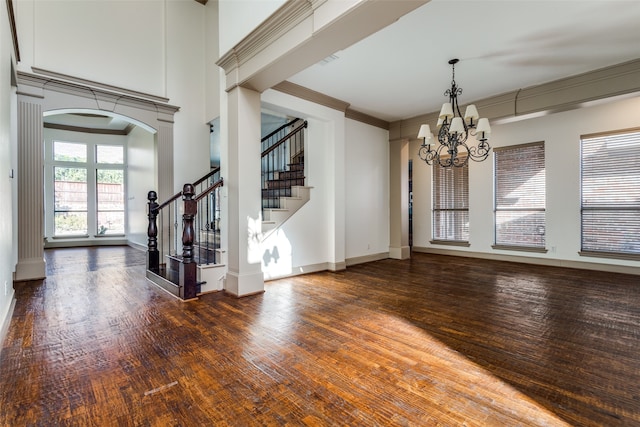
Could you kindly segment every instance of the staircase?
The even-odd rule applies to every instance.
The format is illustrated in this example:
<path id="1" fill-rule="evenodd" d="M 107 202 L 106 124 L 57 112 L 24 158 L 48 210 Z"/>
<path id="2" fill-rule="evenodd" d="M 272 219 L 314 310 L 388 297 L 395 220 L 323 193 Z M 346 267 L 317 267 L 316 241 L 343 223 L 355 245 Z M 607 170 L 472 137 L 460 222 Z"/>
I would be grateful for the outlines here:
<path id="1" fill-rule="evenodd" d="M 262 233 L 263 240 L 290 217 L 310 199 L 310 187 L 305 186 L 304 141 L 304 130 L 307 126 L 307 122 L 300 119 L 294 119 L 262 139 L 263 152 L 262 157 L 262 208 L 263 212 Z"/>
<path id="2" fill-rule="evenodd" d="M 220 248 L 220 199 L 219 190 L 223 184 L 219 167 L 192 184 L 185 184 L 182 191 L 162 203 L 157 203 L 157 194 L 153 191 L 148 192 L 148 229 L 147 278 L 160 287 L 183 300 L 195 299 L 202 293 L 222 290 L 226 269 L 226 253 Z M 262 202 L 263 210 L 262 237 L 263 241 L 306 203 L 310 200 L 310 187 L 305 186 L 304 131 L 308 123 L 297 118 L 262 139 Z"/>
<path id="3" fill-rule="evenodd" d="M 161 204 L 156 203 L 157 196 L 154 191 L 149 192 L 148 216 L 149 220 L 147 263 L 147 278 L 157 285 L 174 295 L 184 300 L 194 299 L 202 293 L 223 289 L 222 282 L 226 269 L 224 263 L 225 254 L 220 248 L 220 207 L 219 189 L 224 184 L 219 174 L 219 167 L 192 184 L 185 184 L 182 191 Z"/>

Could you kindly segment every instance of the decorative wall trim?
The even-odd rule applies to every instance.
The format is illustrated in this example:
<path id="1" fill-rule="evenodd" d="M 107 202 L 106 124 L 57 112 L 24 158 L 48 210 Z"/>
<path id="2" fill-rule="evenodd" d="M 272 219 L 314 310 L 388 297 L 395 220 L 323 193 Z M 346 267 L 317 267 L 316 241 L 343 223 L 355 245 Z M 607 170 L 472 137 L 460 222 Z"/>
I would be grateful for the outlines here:
<path id="1" fill-rule="evenodd" d="M 511 255 L 494 254 L 469 251 L 461 251 L 446 249 L 419 247 L 414 246 L 413 251 L 415 252 L 467 257 L 512 262 L 549 266 L 571 268 L 627 274 L 640 275 L 640 267 L 627 266 L 610 264 L 545 258 L 539 257 L 534 257 Z"/>
<path id="2" fill-rule="evenodd" d="M 51 129 L 61 130 L 65 131 L 87 133 L 92 134 L 115 135 L 120 135 L 124 136 L 128 135 L 132 128 L 128 126 L 124 129 L 106 129 L 90 128 L 67 125 L 62 124 L 50 123 L 44 123 L 44 128 Z"/>
<path id="3" fill-rule="evenodd" d="M 348 107 L 345 113 L 346 118 L 361 122 L 367 124 L 389 131 L 390 123 L 386 121 L 355 110 Z"/>
<path id="4" fill-rule="evenodd" d="M 128 95 L 135 98 L 141 98 L 150 100 L 161 103 L 167 103 L 169 98 L 159 96 L 133 90 L 94 81 L 57 72 L 36 67 L 32 67 L 32 71 L 37 74 L 53 78 L 60 81 L 64 81 L 78 84 L 78 85 L 101 89 L 123 95 Z"/>
<path id="5" fill-rule="evenodd" d="M 333 263 L 329 262 L 328 265 L 328 270 L 334 272 L 338 271 L 342 271 L 346 269 L 346 262 L 341 262 Z"/>
<path id="6" fill-rule="evenodd" d="M 321 105 L 346 113 L 347 110 L 350 104 L 341 100 L 325 95 L 321 93 L 296 84 L 288 81 L 284 81 L 272 87 L 272 89 Z"/>
<path id="7" fill-rule="evenodd" d="M 248 60 L 267 47 L 277 39 L 313 14 L 313 4 L 307 0 L 299 1 L 287 1 L 271 15 L 259 26 L 239 42 L 219 59 L 216 64 L 224 69 L 227 74 L 232 70 L 239 67 Z"/>
<path id="8" fill-rule="evenodd" d="M 330 108 L 343 112 L 346 118 L 361 122 L 367 124 L 387 130 L 389 130 L 389 122 L 377 118 L 350 108 L 350 104 L 346 102 L 288 81 L 284 81 L 272 87 L 272 89 Z"/>
<path id="9" fill-rule="evenodd" d="M 11 300 L 6 312 L 4 314 L 0 319 L 0 342 L 3 343 L 5 339 L 8 332 L 13 313 L 15 308 L 16 303 L 15 292 L 12 287 L 10 296 Z M 0 352 L 2 351 L 2 347 L 0 345 Z"/>
<path id="10" fill-rule="evenodd" d="M 94 101 L 96 105 L 95 109 L 114 112 L 117 106 L 121 105 L 156 113 L 157 119 L 162 121 L 173 122 L 173 116 L 181 108 L 167 103 L 168 98 L 158 97 L 140 92 L 132 91 L 114 86 L 56 73 L 34 68 L 34 70 L 40 71 L 40 74 L 34 74 L 18 71 L 18 93 L 29 96 L 43 98 L 46 90 L 82 97 Z M 54 76 L 64 76 L 63 80 Z"/>
<path id="11" fill-rule="evenodd" d="M 13 6 L 13 0 L 6 0 L 8 16 L 10 30 L 11 32 L 14 50 L 15 58 L 16 62 L 20 62 L 20 52 L 18 39 L 16 25 L 15 16 Z"/>
<path id="12" fill-rule="evenodd" d="M 480 111 L 496 124 L 511 122 L 558 112 L 581 108 L 613 97 L 633 96 L 640 92 L 640 58 L 619 64 L 564 78 L 544 84 L 523 88 L 474 102 Z M 426 114 L 390 123 L 390 139 L 405 137 L 417 140 L 416 136 L 422 123 L 436 124 L 438 111 Z"/>
<path id="13" fill-rule="evenodd" d="M 377 261 L 390 258 L 390 257 L 388 252 L 383 252 L 381 253 L 368 255 L 356 257 L 346 259 L 346 265 L 347 267 L 359 264 Z"/>

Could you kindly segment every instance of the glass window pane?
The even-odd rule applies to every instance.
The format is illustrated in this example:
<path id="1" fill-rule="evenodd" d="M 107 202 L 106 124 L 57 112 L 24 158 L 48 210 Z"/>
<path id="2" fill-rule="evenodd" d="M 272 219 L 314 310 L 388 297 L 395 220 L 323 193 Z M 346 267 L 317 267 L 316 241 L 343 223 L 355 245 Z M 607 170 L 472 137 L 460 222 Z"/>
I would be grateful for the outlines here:
<path id="1" fill-rule="evenodd" d="M 545 248 L 545 208 L 546 202 L 545 153 L 544 142 L 536 143 L 494 149 L 495 192 L 495 243 L 499 245 L 506 245 Z"/>
<path id="2" fill-rule="evenodd" d="M 124 164 L 124 150 L 123 146 L 105 145 L 96 145 L 96 162 L 104 164 Z"/>
<path id="3" fill-rule="evenodd" d="M 57 236 L 84 235 L 88 234 L 87 229 L 87 212 L 55 212 L 54 221 L 54 234 Z"/>
<path id="4" fill-rule="evenodd" d="M 468 200 L 469 193 L 468 178 L 468 163 L 461 167 L 455 167 L 445 168 L 438 165 L 433 165 L 433 238 L 437 240 L 468 241 L 469 237 L 469 223 Z"/>
<path id="5" fill-rule="evenodd" d="M 124 210 L 124 170 L 109 170 L 99 169 L 97 172 L 97 205 L 98 211 L 105 211 Z"/>
<path id="6" fill-rule="evenodd" d="M 469 241 L 469 212 L 466 210 L 462 210 L 458 211 L 434 211 L 434 223 L 433 238 L 437 240 L 459 241 L 464 242 Z M 441 166 L 433 166 L 437 168 Z"/>
<path id="7" fill-rule="evenodd" d="M 581 142 L 581 156 L 582 250 L 632 254 L 640 254 L 640 131 L 631 131 L 583 138 Z"/>
<path id="8" fill-rule="evenodd" d="M 87 162 L 87 148 L 86 144 L 80 143 L 71 143 L 58 141 L 54 141 L 53 146 L 54 160 L 57 161 L 80 162 Z"/>
<path id="9" fill-rule="evenodd" d="M 87 170 L 83 168 L 54 167 L 54 209 L 56 212 L 61 211 L 87 211 Z"/>
<path id="10" fill-rule="evenodd" d="M 545 211 L 534 211 L 520 210 L 518 211 L 496 211 L 496 244 L 503 245 L 510 245 L 532 247 L 545 247 Z"/>
<path id="11" fill-rule="evenodd" d="M 104 235 L 117 234 L 119 235 L 124 234 L 125 230 L 124 225 L 124 212 L 122 211 L 110 212 L 98 212 L 97 217 L 97 235 Z"/>
<path id="12" fill-rule="evenodd" d="M 96 171 L 97 173 L 97 235 L 120 234 L 124 234 L 124 170 L 100 169 Z"/>

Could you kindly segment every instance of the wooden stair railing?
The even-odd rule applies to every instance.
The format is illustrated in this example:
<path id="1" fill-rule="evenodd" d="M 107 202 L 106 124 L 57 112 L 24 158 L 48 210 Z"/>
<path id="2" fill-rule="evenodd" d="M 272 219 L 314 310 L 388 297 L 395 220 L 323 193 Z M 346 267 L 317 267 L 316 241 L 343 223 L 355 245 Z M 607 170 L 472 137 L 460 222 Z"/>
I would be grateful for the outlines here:
<path id="1" fill-rule="evenodd" d="M 280 197 L 291 196 L 291 187 L 295 185 L 303 186 L 305 182 L 304 169 L 304 135 L 303 130 L 308 127 L 308 122 L 301 119 L 294 119 L 261 139 L 263 149 L 262 154 L 262 209 L 279 208 Z M 293 128 L 289 132 L 286 128 Z"/>
<path id="2" fill-rule="evenodd" d="M 219 230 L 216 226 L 219 222 L 219 199 L 218 190 L 223 184 L 223 180 L 219 176 L 219 167 L 192 184 L 185 184 L 183 190 L 159 205 L 156 192 L 151 190 L 148 194 L 148 230 L 147 277 L 157 284 L 183 300 L 196 298 L 201 284 L 197 282 L 197 264 L 216 262 L 216 253 L 219 248 Z M 181 238 L 178 242 L 178 200 L 182 195 L 182 223 Z M 204 234 L 206 242 L 205 251 L 206 256 L 202 256 L 201 241 Z M 214 232 L 214 242 L 209 246 L 210 231 Z M 163 209 L 167 209 L 167 218 L 163 217 Z M 166 258 L 168 262 L 160 262 Z"/>

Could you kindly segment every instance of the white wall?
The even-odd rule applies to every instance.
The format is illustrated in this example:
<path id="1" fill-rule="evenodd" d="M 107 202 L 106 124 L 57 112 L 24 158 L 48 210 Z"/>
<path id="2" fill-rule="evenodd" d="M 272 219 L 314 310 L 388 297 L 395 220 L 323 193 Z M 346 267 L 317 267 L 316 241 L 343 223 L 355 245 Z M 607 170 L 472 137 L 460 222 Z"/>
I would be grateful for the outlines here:
<path id="1" fill-rule="evenodd" d="M 275 91 L 268 90 L 263 94 L 262 101 L 265 108 L 308 120 L 305 157 L 307 185 L 312 187 L 310 201 L 284 223 L 280 230 L 268 238 L 263 244 L 263 270 L 266 279 L 344 265 L 346 258 L 358 258 L 388 252 L 389 242 L 389 217 L 388 132 L 362 123 L 346 119 L 341 112 Z M 271 256 L 277 248 L 279 259 L 277 265 Z"/>
<path id="2" fill-rule="evenodd" d="M 12 76 L 12 63 L 15 63 L 12 41 L 5 1 L 0 6 L 0 197 L 3 201 L 0 205 L 0 345 L 4 338 L 4 333 L 9 324 L 12 305 L 14 300 L 13 277 L 16 255 L 13 243 L 14 230 L 13 221 L 13 193 L 15 185 L 15 180 L 10 177 L 15 166 L 12 149 L 15 145 L 15 133 L 16 129 L 15 112 L 16 99 L 15 88 L 11 86 Z"/>
<path id="3" fill-rule="evenodd" d="M 580 245 L 580 135 L 638 127 L 639 97 L 597 104 L 589 107 L 501 125 L 492 124 L 492 147 L 499 147 L 539 141 L 545 141 L 546 187 L 546 242 L 548 253 L 542 254 L 491 249 L 494 237 L 493 200 L 493 154 L 487 161 L 480 163 L 470 162 L 469 180 L 470 184 L 470 245 L 467 249 L 430 244 L 431 232 L 431 168 L 417 157 L 419 142 L 415 140 L 410 147 L 414 163 L 413 173 L 414 213 L 414 247 L 435 248 L 498 255 L 526 256 L 553 260 L 636 266 L 640 266 L 640 262 L 579 256 Z"/>
<path id="4" fill-rule="evenodd" d="M 305 132 L 305 169 L 307 185 L 312 187 L 309 201 L 276 232 L 263 242 L 262 249 L 266 256 L 263 260 L 263 272 L 266 279 L 294 274 L 312 269 L 327 269 L 329 263 L 344 262 L 344 249 L 340 259 L 340 251 L 335 249 L 336 244 L 344 247 L 344 236 L 336 236 L 335 205 L 344 212 L 344 199 L 336 196 L 332 188 L 334 176 L 344 172 L 334 170 L 334 156 L 329 146 L 344 145 L 344 115 L 337 111 L 275 91 L 269 90 L 262 95 L 263 106 L 269 110 L 308 120 L 309 124 Z M 269 254 L 273 254 L 276 250 L 280 258 L 276 264 L 269 258 Z M 340 159 L 337 164 L 344 164 L 344 159 Z"/>
<path id="5" fill-rule="evenodd" d="M 22 58 L 18 69 L 32 73 L 32 66 L 97 82 L 168 98 L 170 103 L 181 108 L 174 118 L 174 189 L 181 189 L 185 182 L 194 180 L 208 172 L 209 142 L 207 120 L 205 113 L 205 44 L 207 15 L 205 6 L 193 0 L 120 1 L 103 0 L 83 1 L 50 0 L 46 1 L 15 1 Z"/>
<path id="6" fill-rule="evenodd" d="M 206 89 L 205 94 L 206 110 L 205 117 L 207 122 L 219 118 L 221 113 L 220 104 L 220 81 L 224 74 L 223 70 L 216 65 L 216 61 L 220 58 L 219 49 L 219 12 L 218 1 L 209 1 L 206 6 L 205 15 L 205 59 L 205 79 Z"/>
<path id="7" fill-rule="evenodd" d="M 128 160 L 127 179 L 127 218 L 128 228 L 127 237 L 130 243 L 147 247 L 147 195 L 150 190 L 157 189 L 157 184 L 154 179 L 157 166 L 154 152 L 155 150 L 154 135 L 137 126 L 127 137 L 127 156 Z"/>
<path id="8" fill-rule="evenodd" d="M 185 183 L 195 181 L 210 171 L 209 150 L 209 126 L 207 122 L 212 118 L 205 117 L 205 65 L 206 61 L 205 40 L 206 33 L 205 29 L 206 15 L 204 7 L 196 1 L 175 1 L 167 1 L 167 92 L 172 104 L 180 106 L 180 110 L 175 114 L 174 133 L 174 174 L 175 192 L 180 191 Z"/>
<path id="9" fill-rule="evenodd" d="M 378 254 L 388 254 L 389 246 L 389 138 L 388 131 L 352 120 L 347 120 L 346 133 L 346 179 L 345 183 L 346 209 L 346 259 Z"/>
<path id="10" fill-rule="evenodd" d="M 15 1 L 22 57 L 20 69 L 26 71 L 32 66 L 161 96 L 166 96 L 165 49 L 165 35 L 164 20 L 168 17 L 164 1 L 77 1 L 52 0 L 48 1 Z"/>
<path id="11" fill-rule="evenodd" d="M 219 4 L 220 26 L 220 54 L 223 55 L 238 43 L 285 2 L 285 0 L 218 0 Z"/>

